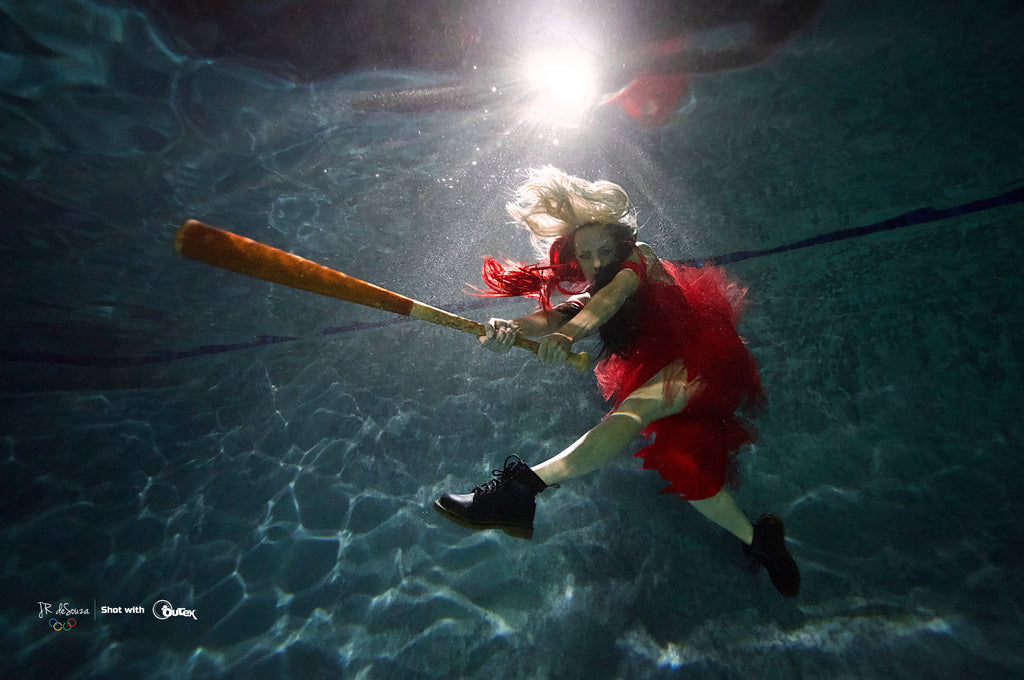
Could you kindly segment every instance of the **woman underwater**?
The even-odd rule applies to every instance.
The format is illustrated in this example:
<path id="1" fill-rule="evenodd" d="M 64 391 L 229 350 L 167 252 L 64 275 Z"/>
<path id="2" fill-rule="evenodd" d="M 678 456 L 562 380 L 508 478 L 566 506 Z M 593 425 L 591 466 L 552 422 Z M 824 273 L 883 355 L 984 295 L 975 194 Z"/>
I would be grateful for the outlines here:
<path id="1" fill-rule="evenodd" d="M 518 538 L 532 538 L 536 494 L 551 486 L 590 471 L 622 454 L 639 434 L 656 436 L 653 442 L 635 454 L 670 483 L 662 492 L 678 494 L 700 513 L 739 538 L 752 567 L 765 566 L 776 589 L 787 598 L 799 593 L 799 569 L 785 547 L 783 522 L 775 515 L 764 514 L 752 525 L 723 486 L 736 475 L 732 456 L 753 438 L 736 411 L 758 406 L 763 399 L 757 365 L 735 329 L 745 291 L 714 267 L 693 268 L 660 261 L 648 245 L 636 241 L 637 223 L 624 189 L 608 181 L 590 182 L 550 167 L 534 171 L 507 207 L 512 219 L 530 231 L 532 241 L 546 259 L 532 266 L 486 258 L 483 273 L 487 296 L 533 296 L 540 304 L 539 310 L 516 320 L 491 319 L 480 342 L 495 353 L 509 350 L 518 334 L 539 338 L 539 359 L 555 365 L 565 361 L 575 341 L 594 333 L 600 334 L 604 350 L 595 370 L 601 392 L 613 405 L 610 413 L 567 449 L 531 468 L 515 454 L 508 457 L 494 479 L 466 494 L 442 494 L 434 508 L 448 519 L 471 529 L 500 529 Z M 572 296 L 552 307 L 551 296 L 559 293 Z"/>

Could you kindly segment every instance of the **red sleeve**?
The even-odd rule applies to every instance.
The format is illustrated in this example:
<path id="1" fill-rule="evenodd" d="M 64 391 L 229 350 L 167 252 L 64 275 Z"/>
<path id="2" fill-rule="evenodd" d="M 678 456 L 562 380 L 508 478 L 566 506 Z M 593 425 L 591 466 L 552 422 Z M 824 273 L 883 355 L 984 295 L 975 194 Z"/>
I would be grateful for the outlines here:
<path id="1" fill-rule="evenodd" d="M 641 283 L 645 283 L 647 279 L 647 265 L 646 260 L 641 252 L 637 248 L 636 252 L 641 262 L 634 262 L 628 259 L 624 262 L 623 267 L 634 271 L 640 279 Z"/>

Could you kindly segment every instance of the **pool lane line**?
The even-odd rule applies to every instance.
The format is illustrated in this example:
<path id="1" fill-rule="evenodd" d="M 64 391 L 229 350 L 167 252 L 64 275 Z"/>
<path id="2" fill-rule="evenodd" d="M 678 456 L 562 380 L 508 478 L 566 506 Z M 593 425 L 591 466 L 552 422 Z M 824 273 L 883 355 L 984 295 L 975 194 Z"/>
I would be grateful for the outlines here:
<path id="1" fill-rule="evenodd" d="M 1024 202 L 1024 186 L 1021 186 L 996 196 L 942 209 L 924 207 L 872 224 L 829 232 L 791 243 L 771 248 L 759 250 L 737 251 L 704 259 L 683 260 L 678 262 L 694 266 L 727 264 L 839 241 L 926 223 L 933 222 L 1022 202 Z"/>
<path id="2" fill-rule="evenodd" d="M 202 346 L 188 350 L 167 350 L 132 356 L 87 356 L 45 351 L 21 350 L 0 350 L 0 361 L 100 368 L 124 368 L 170 362 L 207 355 L 236 351 L 362 330 L 386 327 L 411 321 L 406 316 L 374 322 L 357 322 L 343 326 L 327 327 L 310 337 L 262 335 L 249 342 Z M 833 231 L 772 248 L 740 251 L 704 258 L 677 260 L 671 262 L 693 266 L 722 265 L 801 249 L 966 215 L 1024 202 L 1024 184 L 998 195 L 946 208 L 923 207 L 873 224 Z M 499 303 L 493 298 L 446 305 L 447 309 L 459 313 L 482 309 Z"/>

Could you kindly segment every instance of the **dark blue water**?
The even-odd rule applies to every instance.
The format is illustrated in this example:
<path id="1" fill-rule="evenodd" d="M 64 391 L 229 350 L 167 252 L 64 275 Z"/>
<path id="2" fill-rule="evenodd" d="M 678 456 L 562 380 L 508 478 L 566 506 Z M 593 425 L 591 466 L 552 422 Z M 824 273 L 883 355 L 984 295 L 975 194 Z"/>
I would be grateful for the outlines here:
<path id="1" fill-rule="evenodd" d="M 656 132 L 615 119 L 568 130 L 521 122 L 507 111 L 365 114 L 352 110 L 352 96 L 378 87 L 438 82 L 424 70 L 359 71 L 299 84 L 240 59 L 188 57 L 141 11 L 94 2 L 31 3 L 0 1 L 0 182 L 3 319 L 0 323 L 1 668 L 4 678 L 670 678 L 1007 678 L 1024 676 L 1021 466 L 1022 216 L 1018 200 L 983 202 L 1024 185 L 1023 13 L 1016 3 L 828 3 L 815 27 L 759 67 L 697 79 L 688 107 Z M 770 399 L 757 446 L 743 455 L 739 503 L 752 515 L 768 510 L 783 516 L 804 578 L 800 597 L 784 601 L 762 575 L 747 575 L 737 542 L 658 490 L 662 481 L 629 458 L 541 495 L 534 541 L 466 531 L 442 520 L 429 507 L 439 493 L 478 485 L 511 452 L 536 462 L 569 444 L 604 412 L 590 375 L 544 367 L 523 352 L 497 357 L 478 351 L 472 337 L 220 271 L 180 258 L 171 247 L 175 226 L 194 216 L 442 307 L 463 306 L 483 254 L 530 255 L 524 237 L 505 224 L 502 205 L 527 168 L 544 163 L 622 183 L 640 209 L 642 236 L 669 260 L 764 250 L 922 209 L 974 205 L 968 212 L 728 264 L 749 286 L 752 305 L 741 329 L 761 364 Z M 513 301 L 466 312 L 476 318 L 522 314 L 530 307 Z M 158 618 L 160 601 L 195 614 Z M 55 632 L 50 618 L 77 625 Z"/>

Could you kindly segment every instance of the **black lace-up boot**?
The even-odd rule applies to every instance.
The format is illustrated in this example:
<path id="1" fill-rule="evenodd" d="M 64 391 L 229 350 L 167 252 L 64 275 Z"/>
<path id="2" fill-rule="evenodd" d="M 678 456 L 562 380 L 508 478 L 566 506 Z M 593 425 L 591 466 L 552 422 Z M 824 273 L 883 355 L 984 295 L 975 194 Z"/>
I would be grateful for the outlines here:
<path id="1" fill-rule="evenodd" d="M 784 524 L 780 518 L 771 514 L 764 514 L 753 524 L 754 530 L 752 544 L 748 546 L 744 545 L 743 550 L 748 560 L 748 569 L 755 571 L 762 565 L 766 567 L 773 585 L 784 597 L 792 597 L 798 594 L 800 587 L 800 574 L 797 565 L 786 549 Z"/>
<path id="2" fill-rule="evenodd" d="M 444 494 L 434 504 L 434 508 L 446 518 L 460 525 L 474 530 L 499 529 L 514 537 L 526 539 L 532 538 L 536 494 L 548 487 L 518 456 L 509 455 L 502 470 L 493 470 L 494 479 L 466 494 Z"/>

